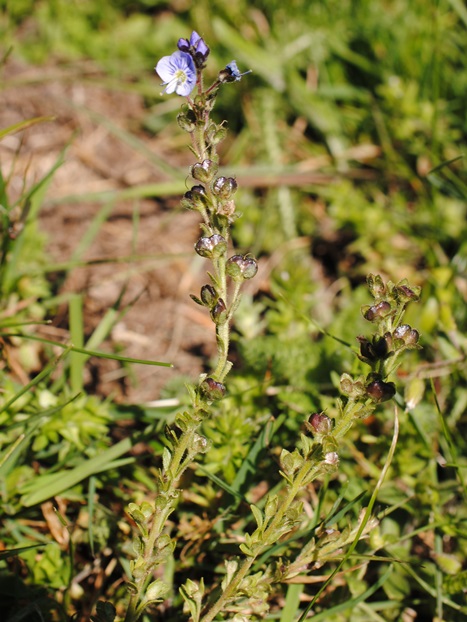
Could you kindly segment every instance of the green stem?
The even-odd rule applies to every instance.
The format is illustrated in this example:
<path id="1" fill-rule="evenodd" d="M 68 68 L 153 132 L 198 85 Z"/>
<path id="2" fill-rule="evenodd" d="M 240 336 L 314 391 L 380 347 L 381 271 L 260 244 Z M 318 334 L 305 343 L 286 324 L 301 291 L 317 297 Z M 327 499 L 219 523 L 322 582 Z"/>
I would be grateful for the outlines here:
<path id="1" fill-rule="evenodd" d="M 246 577 L 257 556 L 246 558 L 218 600 L 204 616 L 200 620 L 200 622 L 211 622 L 229 600 L 234 597 L 242 580 Z"/>
<path id="2" fill-rule="evenodd" d="M 216 325 L 216 333 L 218 353 L 218 361 L 213 376 L 217 380 L 222 382 L 229 368 L 227 364 L 228 354 L 230 339 L 230 327 L 231 313 L 229 312 L 225 320 Z M 214 262 L 214 267 L 219 286 L 219 295 L 224 301 L 227 307 L 228 305 L 227 278 L 226 273 L 226 264 L 227 258 L 225 252 Z M 235 301 L 235 292 L 234 299 Z"/>
<path id="3" fill-rule="evenodd" d="M 169 468 L 169 474 L 171 487 L 173 487 L 182 474 L 184 469 L 180 470 L 180 464 L 182 463 L 183 457 L 189 446 L 198 427 L 198 424 L 195 427 L 189 428 L 181 434 L 171 460 Z"/>
<path id="4" fill-rule="evenodd" d="M 141 591 L 139 589 L 136 594 L 132 594 L 128 606 L 124 620 L 124 622 L 136 622 L 139 616 L 136 615 L 136 611 L 138 602 L 139 602 L 140 596 Z"/>
<path id="5" fill-rule="evenodd" d="M 277 540 L 277 529 L 280 528 L 280 523 L 301 489 L 305 480 L 309 476 L 311 469 L 316 469 L 317 474 L 319 470 L 319 464 L 311 464 L 306 461 L 297 474 L 285 497 L 283 499 L 273 519 L 264 532 L 263 537 L 264 542 L 253 555 L 245 559 L 224 591 L 216 602 L 205 615 L 201 618 L 200 622 L 211 622 L 220 611 L 224 608 L 225 604 L 235 596 L 242 581 L 247 575 L 251 567 L 257 559 L 271 543 L 268 539 Z M 283 531 L 279 537 L 285 535 L 286 531 Z"/>
<path id="6" fill-rule="evenodd" d="M 142 612 L 138 613 L 138 606 L 144 593 L 148 578 L 153 569 L 151 558 L 155 546 L 162 533 L 167 520 L 175 509 L 175 505 L 168 495 L 176 490 L 176 486 L 179 479 L 188 465 L 189 461 L 185 464 L 183 459 L 192 441 L 198 425 L 195 424 L 184 432 L 180 436 L 172 456 L 169 467 L 161 476 L 161 484 L 163 484 L 163 493 L 166 495 L 167 503 L 165 507 L 156 509 L 153 522 L 147 539 L 144 540 L 144 549 L 143 558 L 146 564 L 145 572 L 135 582 L 137 589 L 136 593 L 131 595 L 124 622 L 136 622 L 139 618 Z M 167 480 L 163 481 L 166 476 Z"/>
<path id="7" fill-rule="evenodd" d="M 352 426 L 357 416 L 359 411 L 363 410 L 369 403 L 374 404 L 370 399 L 364 401 L 349 399 L 340 418 L 337 422 L 332 433 L 336 440 L 343 437 Z"/>

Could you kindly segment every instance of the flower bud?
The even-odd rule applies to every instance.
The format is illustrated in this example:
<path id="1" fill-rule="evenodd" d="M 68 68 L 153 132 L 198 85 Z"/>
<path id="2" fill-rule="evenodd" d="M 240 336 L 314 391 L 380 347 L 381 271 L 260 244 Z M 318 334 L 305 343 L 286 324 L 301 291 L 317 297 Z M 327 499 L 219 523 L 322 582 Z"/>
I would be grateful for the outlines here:
<path id="1" fill-rule="evenodd" d="M 237 181 L 233 178 L 229 178 L 222 176 L 215 179 L 212 186 L 213 193 L 217 196 L 223 199 L 230 199 L 233 195 L 237 189 Z"/>
<path id="2" fill-rule="evenodd" d="M 328 416 L 323 413 L 314 413 L 309 419 L 306 427 L 315 434 L 324 436 L 330 434 L 332 430 L 332 420 Z"/>
<path id="3" fill-rule="evenodd" d="M 191 168 L 190 172 L 192 177 L 197 180 L 205 183 L 210 182 L 218 171 L 218 165 L 210 159 L 205 159 L 202 163 L 198 162 L 194 164 Z"/>
<path id="4" fill-rule="evenodd" d="M 213 286 L 209 284 L 202 286 L 200 294 L 201 301 L 208 307 L 213 307 L 216 302 L 218 297 L 216 291 Z"/>
<path id="5" fill-rule="evenodd" d="M 212 308 L 210 314 L 213 321 L 218 324 L 226 320 L 227 316 L 227 309 L 225 303 L 222 298 L 219 298 L 215 305 Z"/>
<path id="6" fill-rule="evenodd" d="M 393 337 L 397 339 L 402 340 L 406 346 L 411 346 L 417 344 L 419 339 L 419 334 L 416 329 L 412 329 L 410 325 L 404 324 L 399 326 L 395 329 L 393 333 Z"/>
<path id="7" fill-rule="evenodd" d="M 202 37 L 194 30 L 189 40 L 181 37 L 178 41 L 177 46 L 180 51 L 190 54 L 198 68 L 203 68 L 211 49 L 207 45 Z"/>
<path id="8" fill-rule="evenodd" d="M 181 129 L 190 133 L 194 131 L 196 127 L 196 116 L 192 110 L 189 110 L 185 112 L 180 112 L 177 116 L 177 121 Z"/>
<path id="9" fill-rule="evenodd" d="M 236 205 L 235 207 L 235 202 L 232 198 L 231 200 L 226 200 L 222 201 L 221 205 L 217 205 L 217 214 L 223 216 L 227 218 L 228 222 L 233 222 L 232 216 L 234 216 Z"/>
<path id="10" fill-rule="evenodd" d="M 386 301 L 382 301 L 378 303 L 369 307 L 365 307 L 362 309 L 363 315 L 365 319 L 371 322 L 378 321 L 386 317 L 391 311 L 391 305 Z"/>
<path id="11" fill-rule="evenodd" d="M 218 234 L 215 234 L 209 237 L 202 237 L 196 242 L 195 246 L 195 250 L 200 256 L 208 258 L 215 258 L 219 256 L 226 251 L 227 247 L 227 243 L 224 237 Z"/>
<path id="12" fill-rule="evenodd" d="M 367 395 L 376 403 L 380 403 L 391 399 L 395 396 L 396 391 L 394 383 L 387 383 L 380 380 L 375 380 L 367 385 L 366 390 Z"/>
<path id="13" fill-rule="evenodd" d="M 228 275 L 232 277 L 235 281 L 240 282 L 244 280 L 253 278 L 256 274 L 258 270 L 258 266 L 256 260 L 248 256 L 234 255 L 228 259 L 226 266 L 226 271 Z"/>
<path id="14" fill-rule="evenodd" d="M 238 68 L 236 63 L 234 60 L 227 64 L 225 68 L 219 72 L 218 77 L 219 82 L 224 83 L 232 82 L 241 80 L 242 76 L 251 72 L 251 69 L 241 74 Z"/>
<path id="15" fill-rule="evenodd" d="M 209 377 L 202 382 L 200 387 L 202 392 L 206 398 L 212 401 L 216 401 L 221 399 L 225 396 L 226 390 L 225 385 L 221 383 L 216 381 L 213 378 Z"/>

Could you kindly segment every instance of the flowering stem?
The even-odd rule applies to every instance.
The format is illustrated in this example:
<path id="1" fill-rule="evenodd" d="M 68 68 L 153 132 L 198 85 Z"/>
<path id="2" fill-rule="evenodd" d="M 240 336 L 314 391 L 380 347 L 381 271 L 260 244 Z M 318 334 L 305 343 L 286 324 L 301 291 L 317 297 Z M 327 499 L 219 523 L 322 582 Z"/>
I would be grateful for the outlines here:
<path id="1" fill-rule="evenodd" d="M 235 597 L 239 587 L 244 578 L 248 575 L 250 569 L 258 557 L 272 544 L 287 533 L 291 531 L 294 525 L 292 522 L 287 521 L 286 515 L 303 486 L 305 481 L 309 483 L 318 476 L 322 469 L 319 462 L 315 461 L 306 461 L 296 475 L 286 494 L 282 499 L 278 508 L 273 518 L 264 531 L 262 535 L 262 543 L 255 547 L 252 555 L 246 557 L 225 589 L 218 599 L 201 619 L 200 622 L 211 622 L 230 600 Z M 312 471 L 316 472 L 311 475 Z"/>
<path id="2" fill-rule="evenodd" d="M 223 609 L 225 604 L 232 598 L 234 597 L 242 580 L 248 575 L 250 569 L 256 558 L 256 557 L 246 557 L 232 579 L 229 583 L 224 591 L 216 602 L 200 620 L 200 622 L 211 622 L 219 612 Z"/>
<path id="3" fill-rule="evenodd" d="M 208 308 L 216 328 L 218 361 L 212 377 L 202 375 L 198 384 L 189 388 L 192 401 L 192 408 L 177 415 L 174 428 L 168 428 L 169 444 L 162 454 L 162 467 L 157 470 L 157 493 L 154 503 L 145 501 L 140 505 L 130 504 L 128 512 L 139 528 L 140 536 L 136 543 L 138 553 L 136 559 L 131 561 L 132 581 L 129 586 L 131 594 L 124 622 L 136 622 L 150 602 L 160 602 L 168 588 L 159 580 L 149 582 L 157 566 L 166 562 L 174 547 L 174 543 L 164 531 L 165 524 L 176 507 L 179 494 L 177 486 L 181 476 L 197 454 L 205 452 L 209 442 L 197 432 L 208 413 L 212 402 L 224 396 L 225 388 L 222 382 L 231 368 L 228 356 L 230 337 L 230 323 L 238 303 L 241 282 L 256 275 L 257 263 L 252 257 L 235 255 L 229 259 L 227 254 L 230 236 L 230 227 L 234 220 L 235 204 L 232 197 L 237 187 L 236 179 L 217 176 L 218 162 L 217 146 L 225 135 L 224 123 L 217 125 L 209 119 L 217 91 L 221 84 L 241 80 L 241 75 L 234 61 L 219 73 L 218 79 L 204 91 L 203 69 L 210 50 L 198 33 L 193 32 L 190 39 L 180 39 L 177 43 L 178 51 L 159 60 L 156 69 L 166 87 L 165 93 L 174 93 L 186 97 L 187 106 L 177 117 L 181 127 L 190 134 L 192 149 L 198 160 L 191 168 L 191 175 L 198 183 L 185 194 L 184 205 L 199 212 L 202 218 L 203 237 L 199 239 L 195 247 L 197 253 L 212 260 L 215 274 L 210 275 L 210 283 L 202 287 L 200 298 L 191 296 L 199 304 Z M 254 560 L 247 559 L 230 591 L 234 592 Z M 231 303 L 229 305 L 228 276 L 232 277 L 234 284 Z M 195 96 L 189 96 L 196 87 Z"/>

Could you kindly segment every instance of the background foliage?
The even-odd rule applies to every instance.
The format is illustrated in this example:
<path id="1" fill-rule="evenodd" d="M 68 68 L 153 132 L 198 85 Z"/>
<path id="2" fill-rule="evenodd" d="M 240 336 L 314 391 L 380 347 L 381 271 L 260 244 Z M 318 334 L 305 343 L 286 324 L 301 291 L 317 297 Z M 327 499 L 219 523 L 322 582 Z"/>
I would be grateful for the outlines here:
<path id="1" fill-rule="evenodd" d="M 315 620 L 465 620 L 467 576 L 465 325 L 467 306 L 466 178 L 467 10 L 458 0 L 332 1 L 186 1 L 4 0 L 0 4 L 1 54 L 32 65 L 60 67 L 79 79 L 79 68 L 91 61 L 102 83 L 143 94 L 145 107 L 141 125 L 132 129 L 136 136 L 172 135 L 174 155 L 185 161 L 186 142 L 171 108 L 161 108 L 159 80 L 150 73 L 158 58 L 171 52 L 177 39 L 197 29 L 212 48 L 208 67 L 213 75 L 231 59 L 254 72 L 220 97 L 216 117 L 228 119 L 229 133 L 222 156 L 224 164 L 238 175 L 242 216 L 233 230 L 237 246 L 260 257 L 264 265 L 259 293 L 244 296 L 235 325 L 235 375 L 230 379 L 229 392 L 204 430 L 213 447 L 184 483 L 185 493 L 172 528 L 178 532 L 179 546 L 164 578 L 175 586 L 169 607 L 158 612 L 162 619 L 177 619 L 179 583 L 222 571 L 223 560 L 253 523 L 246 504 L 232 494 L 256 500 L 277 483 L 277 448 L 293 448 L 306 414 L 322 410 L 333 415 L 341 372 L 360 373 L 356 337 L 368 331 L 359 309 L 369 301 L 364 278 L 370 272 L 423 286 L 422 302 L 410 308 L 406 320 L 420 331 L 423 350 L 410 353 L 397 375 L 401 433 L 388 478 L 378 496 L 380 525 L 347 563 L 346 570 L 326 590 L 315 607 Z M 132 554 L 130 528 L 123 515 L 126 505 L 154 495 L 153 473 L 164 445 L 164 427 L 178 408 L 152 408 L 140 403 L 120 406 L 83 390 L 81 377 L 87 358 L 75 350 L 60 358 L 53 346 L 11 336 L 26 333 L 34 338 L 37 322 L 54 315 L 61 292 L 57 283 L 47 278 L 47 244 L 39 237 L 40 211 L 54 167 L 45 178 L 13 198 L 8 171 L 2 169 L 0 190 L 3 243 L 1 269 L 3 363 L 0 423 L 1 549 L 25 549 L 0 555 L 0 593 L 7 620 L 88 619 L 98 600 L 111 600 L 120 614 L 126 597 L 123 581 Z M 390 446 L 393 408 L 381 406 L 376 417 L 355 428 L 346 439 L 339 475 L 310 490 L 308 531 L 320 524 L 342 530 L 354 522 L 379 477 Z M 69 325 L 72 343 L 97 351 L 115 318 L 106 315 L 89 336 L 78 297 L 69 296 Z M 317 588 L 312 582 L 291 584 L 276 594 L 271 617 L 295 621 Z M 182 378 L 167 385 L 165 396 L 185 400 Z M 173 174 L 173 196 L 183 193 L 184 171 Z M 32 373 L 31 356 L 42 358 L 42 373 Z M 19 360 L 25 373 L 18 378 L 11 360 Z M 9 234 L 17 223 L 24 228 L 18 238 Z M 146 190 L 135 186 L 133 197 L 144 198 Z"/>

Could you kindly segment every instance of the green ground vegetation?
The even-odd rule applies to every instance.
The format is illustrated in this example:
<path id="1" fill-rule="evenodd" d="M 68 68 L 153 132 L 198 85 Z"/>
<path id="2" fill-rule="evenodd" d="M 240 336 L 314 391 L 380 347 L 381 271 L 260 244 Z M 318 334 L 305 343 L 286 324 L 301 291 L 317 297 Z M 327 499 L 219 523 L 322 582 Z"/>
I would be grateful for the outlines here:
<path id="1" fill-rule="evenodd" d="M 0 55 L 34 65 L 75 69 L 83 59 L 91 61 L 112 89 L 133 90 L 145 96 L 145 114 L 137 133 L 173 135 L 174 153 L 186 151 L 186 136 L 177 125 L 175 108 L 168 109 L 152 70 L 158 58 L 172 52 L 177 39 L 197 30 L 212 47 L 207 72 L 215 73 L 233 59 L 252 74 L 219 97 L 214 116 L 228 120 L 229 133 L 221 159 L 244 183 L 238 190 L 238 205 L 242 215 L 233 229 L 235 245 L 268 264 L 267 286 L 254 296 L 244 295 L 235 322 L 233 345 L 236 363 L 228 384 L 228 396 L 217 404 L 203 432 L 213 446 L 182 481 L 185 492 L 169 525 L 178 545 L 163 575 L 172 588 L 169 603 L 144 615 L 144 620 L 184 620 L 179 586 L 187 579 L 215 581 L 224 573 L 224 558 L 237 554 L 239 541 L 256 526 L 248 506 L 279 485 L 278 465 L 280 448 L 292 451 L 310 412 L 336 413 L 342 373 L 365 374 L 356 337 L 369 333 L 360 309 L 371 302 L 365 278 L 371 272 L 397 283 L 403 278 L 422 289 L 421 300 L 408 308 L 405 321 L 419 331 L 421 348 L 407 352 L 396 375 L 396 400 L 379 405 L 374 416 L 351 428 L 341 448 L 339 471 L 311 487 L 303 498 L 308 517 L 296 534 L 267 555 L 296 556 L 306 542 L 351 530 L 368 504 L 390 452 L 396 406 L 400 423 L 399 439 L 372 512 L 379 524 L 356 547 L 313 606 L 314 620 L 345 622 L 413 620 L 461 622 L 467 615 L 467 385 L 465 378 L 467 299 L 467 178 L 466 174 L 467 96 L 467 11 L 461 0 L 257 0 L 163 1 L 155 0 L 1 0 L 0 5 Z M 0 413 L 0 598 L 6 621 L 109 619 L 100 601 L 111 601 L 119 615 L 124 616 L 133 527 L 124 513 L 129 503 L 155 498 L 154 474 L 166 443 L 164 430 L 178 409 L 116 404 L 83 390 L 82 372 L 91 352 L 98 351 L 122 309 L 110 309 L 89 338 L 84 338 L 81 294 L 68 295 L 70 343 L 60 354 L 51 342 L 37 341 L 36 327 L 49 318 L 64 298 L 47 276 L 52 270 L 39 220 L 50 182 L 66 153 L 47 174 L 13 201 L 8 170 L 0 170 L 0 337 L 2 345 Z M 265 620 L 297 621 L 343 556 L 337 555 L 321 568 L 312 569 L 303 580 L 276 587 Z M 187 401 L 182 379 L 173 378 L 164 395 Z M 183 194 L 186 171 L 174 171 L 169 196 Z M 90 226 L 90 239 L 104 218 L 108 196 L 92 196 L 104 206 Z M 8 357 L 13 348 L 24 372 L 20 383 Z M 40 355 L 43 371 L 29 374 L 28 361 Z M 148 187 L 133 187 L 134 201 L 147 197 Z M 152 185 L 151 196 L 166 196 L 168 186 Z M 23 128 L 0 128 L 0 138 Z M 13 87 L 1 78 L 0 89 Z"/>

